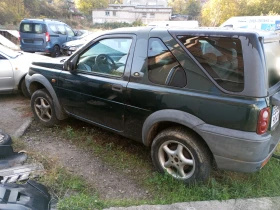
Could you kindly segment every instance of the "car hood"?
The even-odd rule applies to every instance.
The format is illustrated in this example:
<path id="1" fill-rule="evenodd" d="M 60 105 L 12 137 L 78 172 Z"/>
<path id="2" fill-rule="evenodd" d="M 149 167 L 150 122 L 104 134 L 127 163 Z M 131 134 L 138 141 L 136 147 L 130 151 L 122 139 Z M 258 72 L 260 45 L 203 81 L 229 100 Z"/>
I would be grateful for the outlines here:
<path id="1" fill-rule="evenodd" d="M 65 43 L 64 46 L 68 46 L 69 47 L 74 46 L 78 46 L 82 45 L 86 43 L 86 40 L 80 39 L 82 40 L 76 40 L 70 41 Z"/>
<path id="2" fill-rule="evenodd" d="M 63 70 L 63 59 L 59 58 L 61 59 L 55 58 L 49 58 L 51 59 L 36 61 L 32 62 L 32 65 L 48 68 L 59 70 Z"/>
<path id="3" fill-rule="evenodd" d="M 17 69 L 21 71 L 27 72 L 32 62 L 35 61 L 43 60 L 48 59 L 48 57 L 41 55 L 40 55 L 33 53 L 29 53 L 21 52 L 17 57 L 13 58 L 10 59 L 10 61 L 14 67 L 16 69 Z"/>

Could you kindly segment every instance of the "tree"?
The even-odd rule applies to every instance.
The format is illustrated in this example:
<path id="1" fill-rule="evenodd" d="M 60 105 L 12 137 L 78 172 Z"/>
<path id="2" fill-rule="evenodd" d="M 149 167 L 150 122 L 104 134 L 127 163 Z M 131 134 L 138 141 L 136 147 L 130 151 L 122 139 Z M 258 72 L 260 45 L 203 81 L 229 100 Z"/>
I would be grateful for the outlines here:
<path id="1" fill-rule="evenodd" d="M 210 0 L 203 6 L 202 11 L 202 25 L 211 26 L 217 26 L 219 25 L 226 20 L 233 16 L 238 16 L 240 3 L 243 0 Z"/>
<path id="2" fill-rule="evenodd" d="M 176 14 L 186 14 L 187 4 L 186 0 L 168 0 L 168 6 L 172 7 L 173 13 Z"/>
<path id="3" fill-rule="evenodd" d="M 280 0 L 264 0 L 266 1 L 260 0 L 210 0 L 202 7 L 202 24 L 208 26 L 217 26 L 229 18 L 233 16 L 250 16 L 271 15 L 277 15 L 280 10 Z"/>
<path id="4" fill-rule="evenodd" d="M 75 0 L 75 4 L 76 6 L 80 11 L 85 13 L 88 14 L 94 9 L 106 8 L 107 7 L 109 2 L 107 1 L 109 0 Z"/>
<path id="5" fill-rule="evenodd" d="M 186 14 L 190 16 L 194 19 L 197 19 L 198 16 L 200 16 L 201 10 L 201 6 L 200 1 L 196 0 L 190 0 L 187 2 L 186 13 Z"/>

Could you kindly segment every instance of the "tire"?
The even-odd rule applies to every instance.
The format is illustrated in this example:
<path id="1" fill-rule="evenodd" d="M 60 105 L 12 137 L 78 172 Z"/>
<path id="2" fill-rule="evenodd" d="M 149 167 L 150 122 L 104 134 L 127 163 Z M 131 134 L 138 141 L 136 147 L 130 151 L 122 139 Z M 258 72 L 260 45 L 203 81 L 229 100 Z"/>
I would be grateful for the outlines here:
<path id="1" fill-rule="evenodd" d="M 0 131 L 0 144 L 1 146 L 6 145 L 6 146 L 9 145 L 9 147 L 12 143 L 12 140 L 10 136 L 10 135 L 7 134 Z"/>
<path id="2" fill-rule="evenodd" d="M 31 101 L 31 105 L 32 111 L 36 120 L 43 124 L 44 126 L 49 127 L 50 127 L 58 123 L 58 120 L 56 116 L 54 106 L 53 101 L 46 89 L 41 89 L 36 91 L 32 94 Z"/>
<path id="3" fill-rule="evenodd" d="M 51 53 L 51 57 L 58 57 L 60 54 L 60 47 L 57 45 L 56 44 L 53 48 L 53 51 Z"/>
<path id="4" fill-rule="evenodd" d="M 212 156 L 209 150 L 203 142 L 193 133 L 183 128 L 178 127 L 174 127 L 165 130 L 159 133 L 154 140 L 152 144 L 151 151 L 152 162 L 158 171 L 162 173 L 166 173 L 178 180 L 182 181 L 186 184 L 192 184 L 205 181 L 209 178 L 212 167 Z"/>
<path id="5" fill-rule="evenodd" d="M 21 91 L 24 96 L 28 98 L 32 97 L 31 96 L 29 92 L 28 91 L 27 86 L 26 88 L 25 78 L 23 78 L 20 84 Z"/>

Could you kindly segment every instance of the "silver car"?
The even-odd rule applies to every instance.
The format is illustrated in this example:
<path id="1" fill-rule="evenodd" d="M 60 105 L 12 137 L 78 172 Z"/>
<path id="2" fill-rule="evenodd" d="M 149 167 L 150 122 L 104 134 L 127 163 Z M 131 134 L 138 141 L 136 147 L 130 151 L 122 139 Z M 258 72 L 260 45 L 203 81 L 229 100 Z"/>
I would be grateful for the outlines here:
<path id="1" fill-rule="evenodd" d="M 30 63 L 34 60 L 45 58 L 45 56 L 34 54 L 20 52 L 14 51 L 1 45 L 0 46 L 0 93 L 11 93 L 22 92 L 24 96 L 29 97 L 30 97 L 30 95 L 26 87 L 25 82 L 25 76 L 27 73 L 29 69 Z"/>

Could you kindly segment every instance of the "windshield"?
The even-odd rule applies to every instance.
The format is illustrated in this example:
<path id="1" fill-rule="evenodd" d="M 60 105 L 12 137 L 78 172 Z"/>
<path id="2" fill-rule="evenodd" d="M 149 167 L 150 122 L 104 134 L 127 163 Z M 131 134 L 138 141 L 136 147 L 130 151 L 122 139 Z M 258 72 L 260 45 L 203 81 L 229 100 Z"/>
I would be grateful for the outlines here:
<path id="1" fill-rule="evenodd" d="M 0 52 L 5 55 L 11 58 L 15 58 L 21 53 L 12 50 L 8 48 L 1 45 L 0 46 Z"/>
<path id="2" fill-rule="evenodd" d="M 266 60 L 266 65 L 268 73 L 268 79 L 269 87 L 271 87 L 280 81 L 280 46 L 279 41 L 275 41 L 273 42 L 269 42 L 264 44 L 264 48 Z"/>

